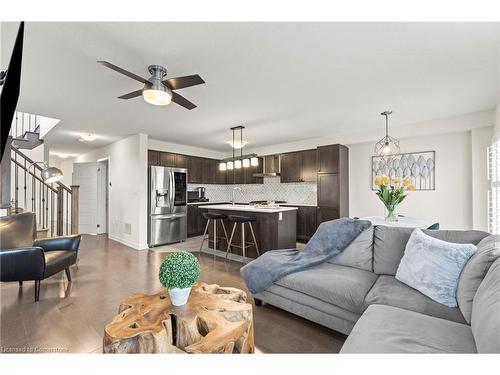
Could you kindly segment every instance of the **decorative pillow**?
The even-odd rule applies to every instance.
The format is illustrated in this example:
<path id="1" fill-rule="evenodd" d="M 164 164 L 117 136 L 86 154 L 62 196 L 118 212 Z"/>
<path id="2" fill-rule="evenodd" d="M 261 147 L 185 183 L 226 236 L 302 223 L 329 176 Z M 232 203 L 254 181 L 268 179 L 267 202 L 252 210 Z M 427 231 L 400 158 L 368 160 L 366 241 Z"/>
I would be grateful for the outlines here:
<path id="1" fill-rule="evenodd" d="M 404 255 L 399 265 L 396 275 L 396 279 L 419 291 L 430 298 L 449 307 L 457 307 L 456 293 L 460 274 L 466 263 L 476 250 L 476 246 L 471 244 L 460 244 L 443 241 L 424 234 L 420 229 L 414 229 L 406 246 Z"/>
<path id="2" fill-rule="evenodd" d="M 462 272 L 458 283 L 457 296 L 458 305 L 464 317 L 469 324 L 471 323 L 472 305 L 475 294 L 493 262 L 500 257 L 500 235 L 490 235 L 482 240 L 477 246 L 477 251 L 470 259 L 465 266 Z"/>

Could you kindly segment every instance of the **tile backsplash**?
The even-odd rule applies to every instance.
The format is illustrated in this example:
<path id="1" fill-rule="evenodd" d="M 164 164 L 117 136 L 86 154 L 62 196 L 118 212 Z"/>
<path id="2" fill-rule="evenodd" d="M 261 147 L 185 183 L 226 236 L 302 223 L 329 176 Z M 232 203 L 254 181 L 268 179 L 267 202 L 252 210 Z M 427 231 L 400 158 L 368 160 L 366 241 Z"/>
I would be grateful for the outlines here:
<path id="1" fill-rule="evenodd" d="M 248 202 L 256 200 L 282 200 L 292 204 L 317 205 L 317 184 L 314 182 L 288 183 L 280 183 L 280 177 L 264 177 L 264 184 L 221 185 L 205 184 L 188 184 L 188 190 L 192 190 L 196 187 L 202 186 L 206 188 L 206 197 L 212 202 L 229 201 L 232 199 L 232 193 L 233 187 L 239 186 L 243 191 L 234 193 L 236 202 Z"/>

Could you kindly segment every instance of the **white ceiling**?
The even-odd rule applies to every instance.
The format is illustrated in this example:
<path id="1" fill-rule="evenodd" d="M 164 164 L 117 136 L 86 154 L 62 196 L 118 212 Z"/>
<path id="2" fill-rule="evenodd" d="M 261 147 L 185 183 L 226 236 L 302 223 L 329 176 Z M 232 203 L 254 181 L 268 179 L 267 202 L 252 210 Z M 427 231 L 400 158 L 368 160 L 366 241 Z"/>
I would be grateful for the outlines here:
<path id="1" fill-rule="evenodd" d="M 381 110 L 394 110 L 392 123 L 397 126 L 493 108 L 497 102 L 498 48 L 497 23 L 178 23 L 26 23 L 22 84 L 19 110 L 60 119 L 61 123 L 50 134 L 49 143 L 56 151 L 73 153 L 96 147 L 131 134 L 144 133 L 161 140 L 222 151 L 228 150 L 229 128 L 241 124 L 246 125 L 245 136 L 250 146 L 257 147 L 355 131 L 382 127 Z M 156 107 L 145 103 L 141 97 L 127 101 L 116 99 L 120 95 L 142 88 L 141 84 L 97 64 L 95 60 L 106 60 L 147 78 L 146 67 L 151 64 L 166 65 L 169 77 L 199 73 L 207 84 L 178 91 L 199 106 L 191 112 L 174 104 L 165 107 Z M 2 23 L 2 68 L 6 65 L 18 24 Z M 78 132 L 96 132 L 101 138 L 93 144 L 77 142 Z"/>

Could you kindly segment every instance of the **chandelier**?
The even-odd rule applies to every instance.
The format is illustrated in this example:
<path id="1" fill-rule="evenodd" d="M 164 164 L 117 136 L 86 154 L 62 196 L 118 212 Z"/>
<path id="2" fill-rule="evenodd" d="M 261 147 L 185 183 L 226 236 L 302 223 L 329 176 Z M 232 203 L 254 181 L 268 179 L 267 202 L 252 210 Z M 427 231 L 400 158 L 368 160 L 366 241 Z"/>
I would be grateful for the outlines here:
<path id="1" fill-rule="evenodd" d="M 243 141 L 243 132 L 244 126 L 237 126 L 231 128 L 232 134 L 232 141 L 228 142 L 232 148 L 232 157 L 224 159 L 220 162 L 219 166 L 219 170 L 223 171 L 243 168 L 247 168 L 251 166 L 258 166 L 258 159 L 256 154 L 251 154 L 243 155 L 243 147 L 248 143 Z M 241 150 L 239 156 L 235 155 L 235 151 L 237 149 Z M 237 132 L 239 132 L 239 140 L 237 140 Z"/>
<path id="2" fill-rule="evenodd" d="M 375 155 L 388 159 L 392 158 L 395 155 L 399 154 L 400 152 L 399 140 L 389 135 L 388 126 L 389 117 L 392 113 L 392 111 L 385 111 L 380 114 L 385 117 L 385 136 L 375 144 Z"/>

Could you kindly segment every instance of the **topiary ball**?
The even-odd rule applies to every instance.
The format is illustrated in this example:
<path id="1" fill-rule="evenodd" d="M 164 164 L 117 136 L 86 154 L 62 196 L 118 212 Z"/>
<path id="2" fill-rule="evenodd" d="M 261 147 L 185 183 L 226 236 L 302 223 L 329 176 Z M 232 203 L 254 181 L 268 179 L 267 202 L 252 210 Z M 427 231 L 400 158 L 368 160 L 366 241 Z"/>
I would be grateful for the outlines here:
<path id="1" fill-rule="evenodd" d="M 167 289 L 180 288 L 187 288 L 192 286 L 196 282 L 200 275 L 200 265 L 198 260 L 192 253 L 184 251 L 180 251 L 168 255 L 161 264 L 159 272 L 159 279 L 162 285 Z"/>

